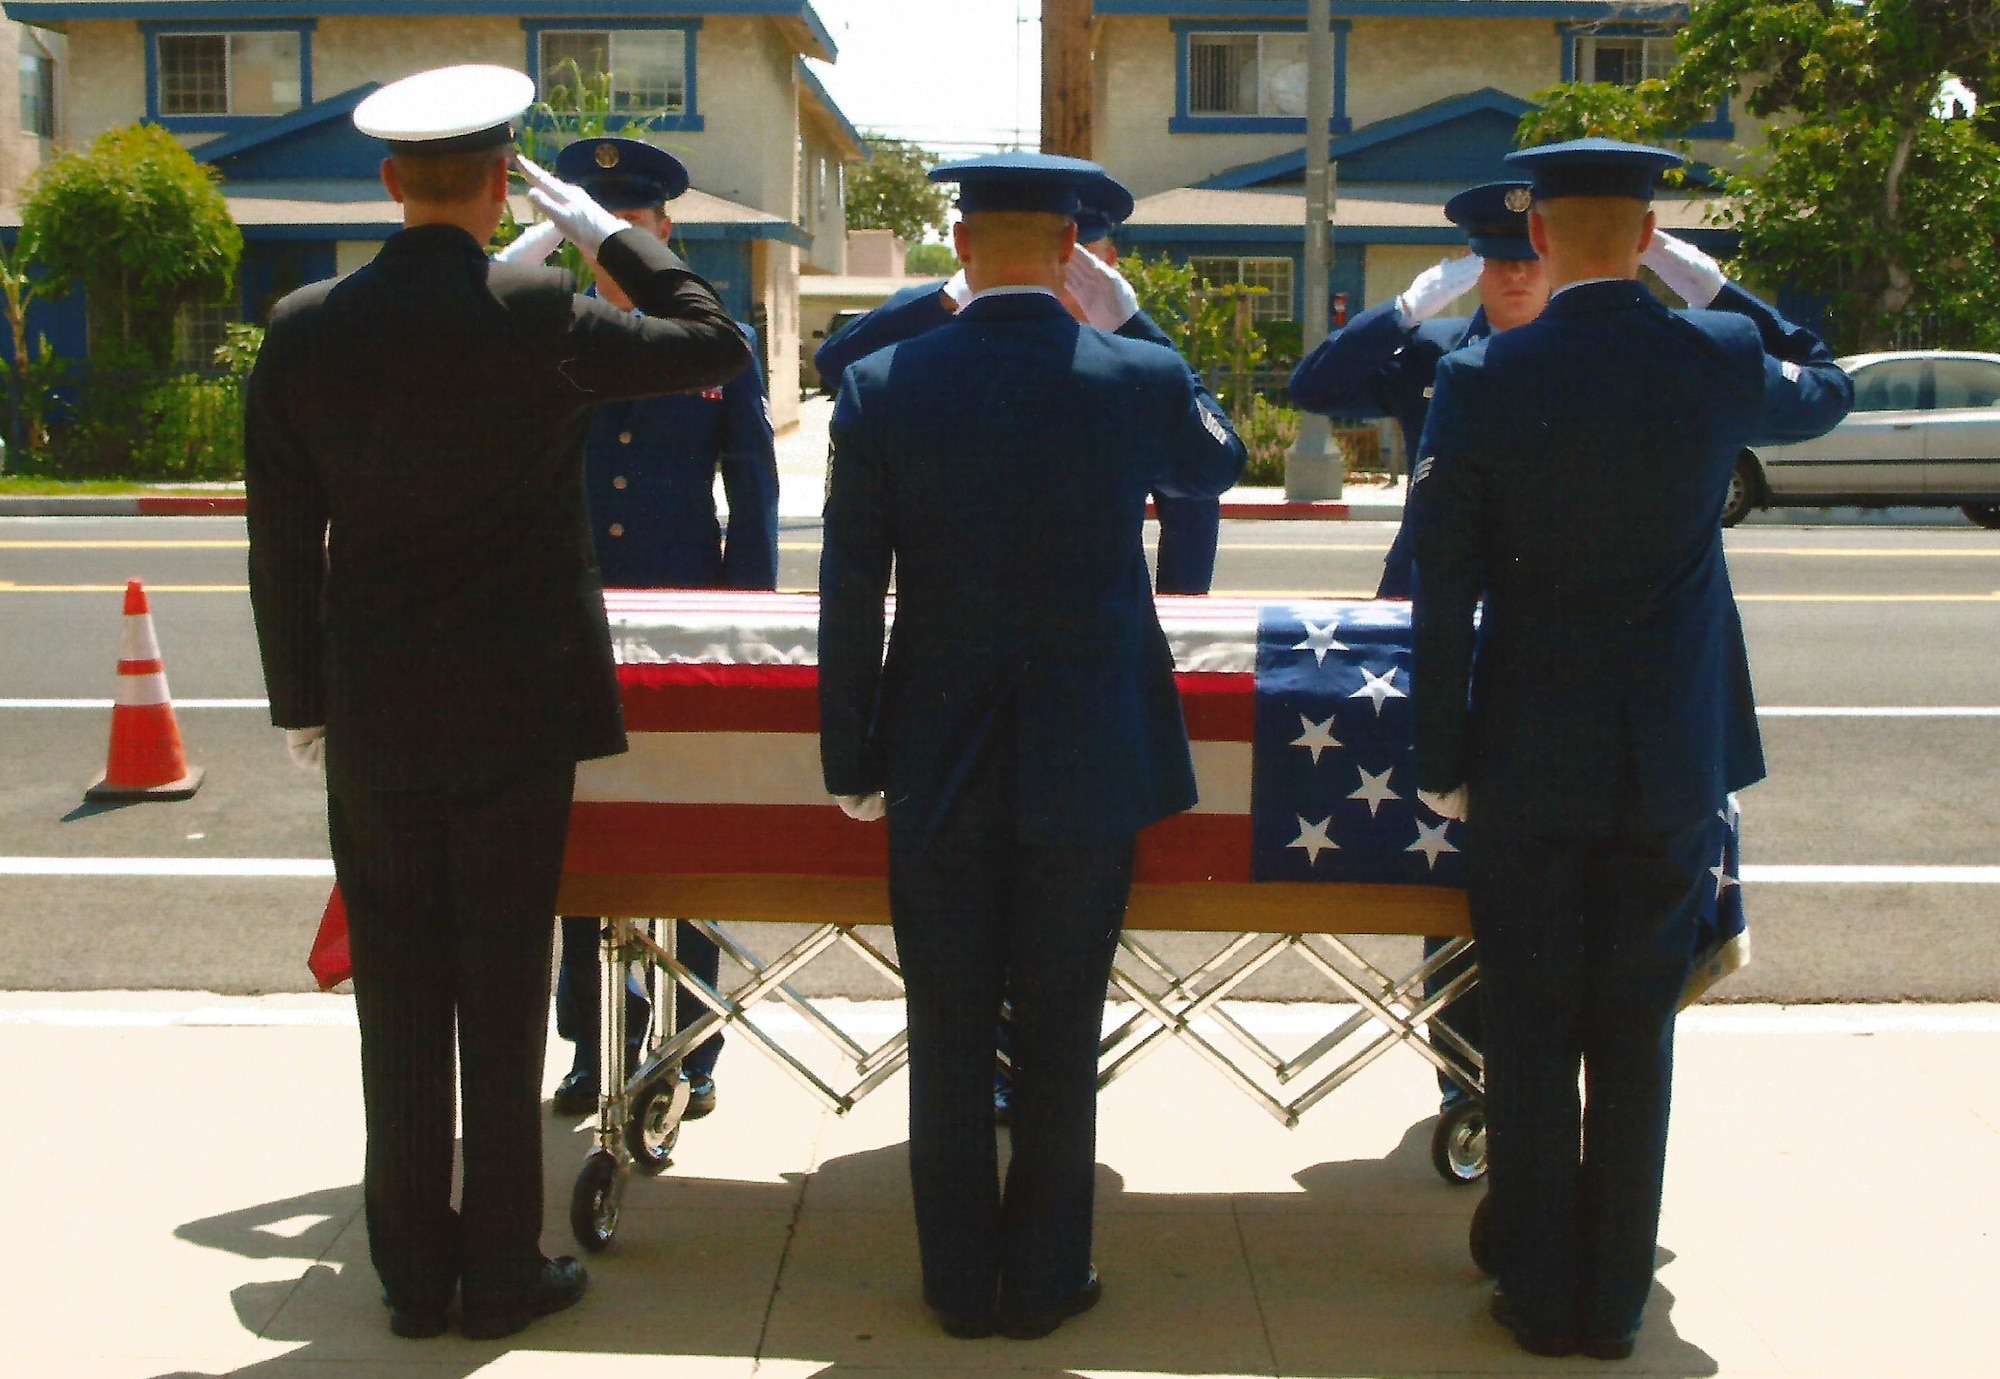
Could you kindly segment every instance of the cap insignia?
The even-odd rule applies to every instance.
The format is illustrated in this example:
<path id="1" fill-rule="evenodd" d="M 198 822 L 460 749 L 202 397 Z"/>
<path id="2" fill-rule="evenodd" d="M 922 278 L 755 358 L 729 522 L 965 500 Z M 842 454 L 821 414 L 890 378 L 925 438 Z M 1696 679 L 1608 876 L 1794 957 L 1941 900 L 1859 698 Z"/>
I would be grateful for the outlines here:
<path id="1" fill-rule="evenodd" d="M 594 160 L 599 167 L 608 170 L 616 167 L 620 160 L 620 152 L 616 145 L 607 142 L 598 144 L 594 151 Z"/>
<path id="2" fill-rule="evenodd" d="M 1517 187 L 1509 190 L 1505 195 L 1504 204 L 1509 212 L 1517 214 L 1524 213 L 1529 210 L 1532 204 L 1532 194 L 1529 189 Z"/>

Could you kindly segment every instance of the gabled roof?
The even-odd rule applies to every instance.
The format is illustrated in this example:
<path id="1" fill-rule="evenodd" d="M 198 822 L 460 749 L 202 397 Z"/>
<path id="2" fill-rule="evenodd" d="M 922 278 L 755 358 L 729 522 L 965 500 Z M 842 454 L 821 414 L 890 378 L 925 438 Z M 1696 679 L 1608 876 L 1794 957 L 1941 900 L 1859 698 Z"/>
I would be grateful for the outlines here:
<path id="1" fill-rule="evenodd" d="M 372 178 L 384 153 L 383 144 L 355 130 L 350 116 L 356 106 L 381 83 L 369 82 L 253 127 L 197 146 L 190 151 L 197 162 L 214 165 L 228 181 L 311 178 Z"/>
<path id="2" fill-rule="evenodd" d="M 1389 16 L 1461 18 L 1549 18 L 1571 20 L 1633 17 L 1631 0 L 1332 0 L 1333 17 Z M 1092 0 L 1096 16 L 1127 16 L 1199 19 L 1299 20 L 1305 17 L 1307 0 Z M 1642 19 L 1685 20 L 1690 6 L 1677 0 L 1648 5 Z"/>
<path id="3" fill-rule="evenodd" d="M 838 54 L 834 39 L 809 0 L 675 0 L 669 5 L 657 0 L 311 0 L 311 4 L 295 0 L 7 0 L 3 7 L 7 17 L 19 22 L 59 28 L 71 21 L 114 20 L 169 20 L 179 22 L 309 19 L 336 16 L 452 17 L 482 15 L 553 19 L 659 18 L 664 13 L 694 17 L 769 17 L 783 29 L 796 52 L 832 62 Z"/>
<path id="4" fill-rule="evenodd" d="M 1536 108 L 1531 102 L 1491 87 L 1453 96 L 1377 122 L 1330 140 L 1330 156 L 1340 165 L 1340 174 L 1370 181 L 1479 182 L 1505 177 L 1502 157 L 1514 147 L 1513 136 L 1521 116 Z M 1307 154 L 1302 149 L 1233 168 L 1195 184 L 1204 189 L 1239 190 L 1301 183 Z"/>

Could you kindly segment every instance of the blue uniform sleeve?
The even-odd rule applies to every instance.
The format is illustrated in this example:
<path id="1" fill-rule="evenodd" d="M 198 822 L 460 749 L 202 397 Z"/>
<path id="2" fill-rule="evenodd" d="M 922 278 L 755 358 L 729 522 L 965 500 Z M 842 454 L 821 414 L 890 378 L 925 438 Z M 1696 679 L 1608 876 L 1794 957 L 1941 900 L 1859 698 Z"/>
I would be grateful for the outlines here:
<path id="1" fill-rule="evenodd" d="M 1219 502 L 1218 498 L 1177 496 L 1162 492 L 1153 496 L 1160 529 L 1156 559 L 1156 591 L 1163 594 L 1207 594 L 1212 586 L 1219 531 Z M 1122 337 L 1156 344 L 1178 352 L 1178 346 L 1162 327 L 1144 311 L 1139 311 L 1114 333 Z M 1207 390 L 1190 367 L 1189 376 L 1205 396 Z"/>
<path id="2" fill-rule="evenodd" d="M 1247 450 L 1226 414 L 1183 364 L 1185 393 L 1184 408 L 1161 439 L 1159 452 L 1164 469 L 1154 483 L 1154 494 L 1168 498 L 1214 499 L 1234 485 L 1240 478 L 1247 461 Z"/>
<path id="3" fill-rule="evenodd" d="M 1142 310 L 1136 313 L 1115 332 L 1118 336 L 1157 344 L 1178 351 L 1178 346 L 1172 338 L 1151 316 Z"/>
<path id="4" fill-rule="evenodd" d="M 1471 439 L 1478 434 L 1477 388 L 1467 385 L 1456 360 L 1449 356 L 1438 369 L 1432 406 L 1411 485 L 1411 501 L 1423 492 L 1421 519 L 1411 528 L 1421 579 L 1414 591 L 1412 691 L 1416 729 L 1417 783 L 1422 789 L 1443 794 L 1466 782 L 1470 767 L 1468 702 L 1476 641 L 1475 611 L 1484 589 L 1484 485 Z"/>
<path id="5" fill-rule="evenodd" d="M 1726 284 L 1709 309 L 1745 316 L 1757 326 L 1765 354 L 1764 399 L 1757 440 L 1770 443 L 1810 440 L 1830 430 L 1848 414 L 1853 402 L 1852 381 L 1834 360 L 1832 352 L 1813 331 L 1791 322 L 1754 295 L 1733 284 Z"/>
<path id="6" fill-rule="evenodd" d="M 776 589 L 779 485 L 774 436 L 759 368 L 754 366 L 723 387 L 724 408 L 718 458 L 729 514 L 721 575 L 722 587 L 751 590 Z M 755 333 L 744 326 L 754 356 L 757 348 Z"/>
<path id="7" fill-rule="evenodd" d="M 941 282 L 902 290 L 888 299 L 883 305 L 855 320 L 826 340 L 815 353 L 814 362 L 823 390 L 836 396 L 841 389 L 847 369 L 864 357 L 890 345 L 928 333 L 951 320 L 953 313 L 944 301 Z"/>
<path id="8" fill-rule="evenodd" d="M 1359 313 L 1347 326 L 1333 332 L 1296 367 L 1290 379 L 1290 394 L 1297 407 L 1320 413 L 1342 412 L 1369 415 L 1388 415 L 1392 409 L 1382 395 L 1380 381 L 1384 370 L 1410 337 L 1397 316 L 1394 299 Z"/>
<path id="9" fill-rule="evenodd" d="M 819 681 L 821 756 L 824 784 L 831 795 L 863 795 L 885 788 L 885 768 L 873 728 L 882 672 L 886 597 L 893 565 L 894 529 L 886 474 L 875 450 L 857 390 L 851 380 L 843 384 L 832 421 L 829 481 L 820 572 Z"/>

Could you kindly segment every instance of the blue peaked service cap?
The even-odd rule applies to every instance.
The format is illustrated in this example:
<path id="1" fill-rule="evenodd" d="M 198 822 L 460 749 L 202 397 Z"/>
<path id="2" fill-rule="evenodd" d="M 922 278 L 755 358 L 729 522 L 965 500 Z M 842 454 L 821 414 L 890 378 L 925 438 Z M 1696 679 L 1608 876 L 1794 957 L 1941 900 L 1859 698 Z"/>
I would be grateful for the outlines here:
<path id="1" fill-rule="evenodd" d="M 1134 197 L 1125 186 L 1107 174 L 1101 174 L 1079 189 L 1079 207 L 1074 216 L 1078 229 L 1078 243 L 1085 244 L 1097 242 L 1108 237 L 1116 226 L 1124 222 L 1131 214 L 1135 205 Z"/>
<path id="2" fill-rule="evenodd" d="M 964 215 L 991 212 L 1028 212 L 1075 216 L 1084 203 L 1086 189 L 1099 180 L 1110 181 L 1103 168 L 1093 162 L 1049 154 L 1018 152 L 995 154 L 939 166 L 928 174 L 933 182 L 959 184 L 959 208 Z"/>
<path id="3" fill-rule="evenodd" d="M 592 137 L 577 140 L 562 149 L 554 163 L 555 176 L 580 186 L 608 211 L 635 210 L 653 208 L 682 195 L 691 184 L 686 166 L 672 154 L 642 141 L 619 137 Z"/>
<path id="4" fill-rule="evenodd" d="M 1585 138 L 1511 152 L 1504 160 L 1532 177 L 1534 198 L 1548 201 L 1568 197 L 1617 197 L 1651 202 L 1662 174 L 1685 163 L 1685 158 L 1666 149 L 1600 138 Z"/>
<path id="5" fill-rule="evenodd" d="M 1467 233 L 1473 253 L 1485 259 L 1526 261 L 1538 259 L 1527 234 L 1527 212 L 1533 200 L 1531 184 L 1525 181 L 1501 181 L 1474 187 L 1451 198 L 1444 207 L 1446 217 Z"/>

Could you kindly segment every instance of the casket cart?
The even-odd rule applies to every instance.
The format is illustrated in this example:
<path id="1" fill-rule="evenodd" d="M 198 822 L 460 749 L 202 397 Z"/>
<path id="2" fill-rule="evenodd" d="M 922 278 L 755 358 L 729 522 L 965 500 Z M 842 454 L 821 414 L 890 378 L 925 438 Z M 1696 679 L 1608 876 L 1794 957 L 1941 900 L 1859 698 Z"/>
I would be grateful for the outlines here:
<path id="1" fill-rule="evenodd" d="M 1202 802 L 1140 834 L 1132 899 L 1111 986 L 1117 1019 L 1100 1046 L 1101 1086 L 1171 1039 L 1180 1041 L 1287 1126 L 1392 1047 L 1407 1047 L 1468 1095 L 1438 1120 L 1432 1160 L 1447 1182 L 1476 1182 L 1485 1166 L 1481 1054 L 1433 1017 L 1475 986 L 1456 825 L 1417 805 L 1410 754 L 1408 604 L 1341 601 L 1276 605 L 1236 598 L 1164 598 L 1158 604 L 1174 653 Z M 849 820 L 825 794 L 818 769 L 815 596 L 617 589 L 606 594 L 632 750 L 580 767 L 562 888 L 563 913 L 604 915 L 599 1068 L 626 1067 L 626 982 L 636 973 L 651 989 L 654 1020 L 637 1067 L 625 1081 L 604 1077 L 593 1141 L 572 1196 L 571 1225 L 586 1250 L 611 1243 L 629 1168 L 655 1175 L 668 1166 L 689 1098 L 681 1058 L 721 1028 L 746 1038 L 839 1113 L 848 1110 L 904 1066 L 907 1034 L 864 1043 L 799 989 L 799 973 L 832 950 L 845 950 L 900 989 L 896 961 L 862 930 L 888 924 L 886 826 Z M 1346 1014 L 1297 1053 L 1280 1054 L 1222 1005 L 1271 962 L 1289 953 L 1319 975 Z M 706 933 L 745 975 L 726 990 L 702 982 L 674 954 L 675 919 Z M 1450 941 L 1407 970 L 1386 970 L 1349 940 L 1356 935 L 1429 935 Z M 756 1018 L 775 1005 L 832 1049 L 842 1074 L 826 1077 Z M 1221 946 L 1182 970 L 1147 936 L 1164 930 L 1217 935 Z M 807 920 L 810 933 L 777 953 L 760 952 L 755 926 Z M 673 986 L 691 991 L 707 1011 L 685 1028 L 675 1028 Z M 1741 957 L 1712 955 L 1710 980 Z"/>

